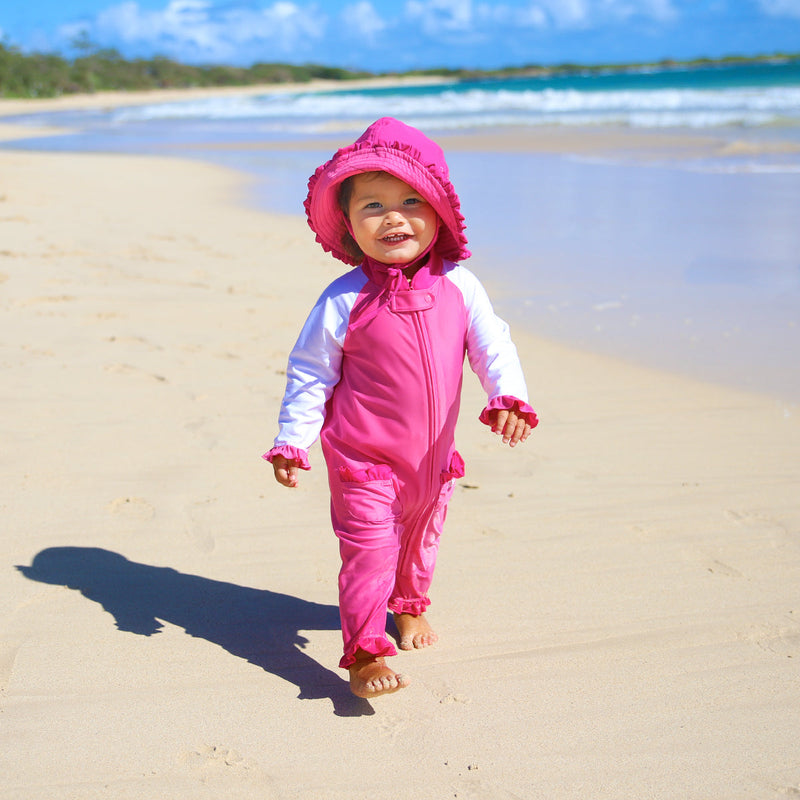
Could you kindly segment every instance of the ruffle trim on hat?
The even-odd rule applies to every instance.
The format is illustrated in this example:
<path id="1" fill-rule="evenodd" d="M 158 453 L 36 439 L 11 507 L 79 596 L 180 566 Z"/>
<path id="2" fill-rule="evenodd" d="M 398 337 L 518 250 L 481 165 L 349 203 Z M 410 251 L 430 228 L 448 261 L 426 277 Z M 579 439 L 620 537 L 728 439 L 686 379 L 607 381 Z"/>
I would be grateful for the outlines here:
<path id="1" fill-rule="evenodd" d="M 381 150 L 393 151 L 425 172 L 441 189 L 442 197 L 451 211 L 455 225 L 455 231 L 444 219 L 435 248 L 443 258 L 458 262 L 469 258 L 471 253 L 467 248 L 467 239 L 463 232 L 465 228 L 465 218 L 460 210 L 460 200 L 451 181 L 436 164 L 423 161 L 421 152 L 410 143 L 385 141 L 357 141 L 338 150 L 332 158 L 316 169 L 308 181 L 308 194 L 303 204 L 309 225 L 316 235 L 316 240 L 322 247 L 324 251 L 329 252 L 338 259 L 353 266 L 358 266 L 360 261 L 353 258 L 341 246 L 341 236 L 346 231 L 343 212 L 338 208 L 338 197 L 336 207 L 341 216 L 341 224 L 336 226 L 336 231 L 320 230 L 320 220 L 315 220 L 312 211 L 313 199 L 323 176 L 349 156 L 363 152 L 379 154 Z M 331 191 L 349 177 L 363 171 L 358 169 L 352 172 L 343 171 L 342 176 L 336 178 L 336 183 L 326 187 L 326 191 Z M 443 230 L 447 232 L 449 241 L 442 241 Z M 395 174 L 389 165 L 384 170 L 391 174 Z"/>
<path id="2" fill-rule="evenodd" d="M 486 425 L 490 425 L 489 412 L 496 409 L 507 410 L 515 409 L 519 415 L 524 417 L 532 429 L 538 425 L 538 418 L 533 408 L 526 403 L 513 396 L 505 395 L 493 397 L 481 413 L 479 417 L 480 422 Z"/>
<path id="3" fill-rule="evenodd" d="M 279 455 L 285 457 L 286 459 L 296 461 L 299 468 L 306 470 L 310 470 L 311 466 L 308 459 L 307 451 L 291 445 L 282 444 L 274 447 L 261 457 L 272 463 L 274 457 Z"/>

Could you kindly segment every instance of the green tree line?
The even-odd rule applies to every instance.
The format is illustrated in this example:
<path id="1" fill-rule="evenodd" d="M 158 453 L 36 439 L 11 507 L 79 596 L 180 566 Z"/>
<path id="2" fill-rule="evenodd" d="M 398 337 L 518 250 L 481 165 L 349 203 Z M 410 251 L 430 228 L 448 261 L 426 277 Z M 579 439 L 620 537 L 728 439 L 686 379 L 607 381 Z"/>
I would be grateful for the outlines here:
<path id="1" fill-rule="evenodd" d="M 177 88 L 239 86 L 276 83 L 302 83 L 317 79 L 342 80 L 372 77 L 372 73 L 358 72 L 312 64 L 298 65 L 275 63 L 258 63 L 246 68 L 221 65 L 198 66 L 183 64 L 161 56 L 145 59 L 124 59 L 116 49 L 95 49 L 84 47 L 84 52 L 72 60 L 56 54 L 40 53 L 25 54 L 15 47 L 0 43 L 0 97 L 17 98 L 46 98 L 67 94 L 119 90 L 123 91 Z"/>

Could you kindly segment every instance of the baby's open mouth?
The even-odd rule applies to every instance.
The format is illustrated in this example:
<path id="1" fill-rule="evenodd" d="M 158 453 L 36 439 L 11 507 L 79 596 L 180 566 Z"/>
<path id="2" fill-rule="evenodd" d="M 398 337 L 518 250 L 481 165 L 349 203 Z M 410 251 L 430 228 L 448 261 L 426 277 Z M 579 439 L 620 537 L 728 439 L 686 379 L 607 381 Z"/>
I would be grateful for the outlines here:
<path id="1" fill-rule="evenodd" d="M 390 234 L 382 237 L 382 241 L 386 242 L 390 244 L 398 243 L 404 241 L 409 238 L 411 238 L 410 235 L 403 233 L 399 233 L 395 234 Z"/>

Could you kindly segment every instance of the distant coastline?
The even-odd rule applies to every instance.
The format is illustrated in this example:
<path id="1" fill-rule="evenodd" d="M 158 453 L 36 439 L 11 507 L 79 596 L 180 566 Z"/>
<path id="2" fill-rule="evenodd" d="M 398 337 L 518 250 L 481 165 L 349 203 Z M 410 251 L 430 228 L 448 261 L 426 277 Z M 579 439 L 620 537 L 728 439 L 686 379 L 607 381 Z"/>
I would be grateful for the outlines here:
<path id="1" fill-rule="evenodd" d="M 663 59 L 657 61 L 614 63 L 584 64 L 571 62 L 548 65 L 533 64 L 522 66 L 499 68 L 494 70 L 464 69 L 432 69 L 407 73 L 404 75 L 425 75 L 447 77 L 459 80 L 504 79 L 519 77 L 551 77 L 560 75 L 637 72 L 642 71 L 663 71 L 687 69 L 700 69 L 751 64 L 789 63 L 800 60 L 800 52 L 796 53 L 775 53 L 750 56 L 733 55 L 716 58 L 701 57 L 683 60 Z"/>
<path id="2" fill-rule="evenodd" d="M 800 53 L 773 53 L 748 56 L 734 55 L 718 58 L 697 58 L 685 60 L 664 59 L 652 62 L 594 64 L 565 63 L 548 65 L 532 64 L 488 70 L 463 68 L 433 68 L 403 72 L 372 73 L 311 64 L 297 65 L 274 63 L 259 63 L 246 68 L 223 65 L 202 66 L 182 64 L 160 56 L 149 59 L 124 59 L 117 50 L 98 48 L 87 43 L 79 57 L 68 59 L 56 54 L 23 53 L 16 47 L 0 43 L 0 99 L 30 100 L 101 94 L 109 92 L 128 94 L 172 90 L 234 90 L 284 87 L 291 90 L 335 87 L 350 88 L 358 84 L 385 85 L 397 82 L 420 82 L 494 80 L 565 75 L 701 69 L 747 64 L 783 63 L 800 61 Z"/>

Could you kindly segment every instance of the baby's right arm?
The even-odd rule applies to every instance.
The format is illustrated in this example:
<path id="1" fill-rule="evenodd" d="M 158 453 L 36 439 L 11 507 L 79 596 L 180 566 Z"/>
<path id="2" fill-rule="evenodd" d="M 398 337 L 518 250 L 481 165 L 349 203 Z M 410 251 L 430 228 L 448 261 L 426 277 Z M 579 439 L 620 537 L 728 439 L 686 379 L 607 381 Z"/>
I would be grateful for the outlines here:
<path id="1" fill-rule="evenodd" d="M 272 449 L 263 457 L 273 463 L 275 479 L 282 485 L 293 488 L 299 484 L 299 469 L 310 469 L 307 452 L 318 436 L 324 421 L 325 406 L 338 380 L 341 361 L 341 345 L 330 335 L 324 323 L 324 315 L 314 308 L 290 356 L 287 371 L 287 384 L 279 415 L 279 432 Z"/>
<path id="2" fill-rule="evenodd" d="M 326 404 L 341 376 L 342 348 L 348 324 L 350 311 L 366 278 L 360 270 L 353 270 L 332 283 L 321 296 L 308 318 L 289 358 L 286 389 L 279 414 L 279 431 L 272 450 L 263 457 L 272 462 L 276 480 L 284 486 L 293 487 L 298 485 L 300 469 L 310 469 L 306 452 L 318 437 L 324 420 Z"/>

